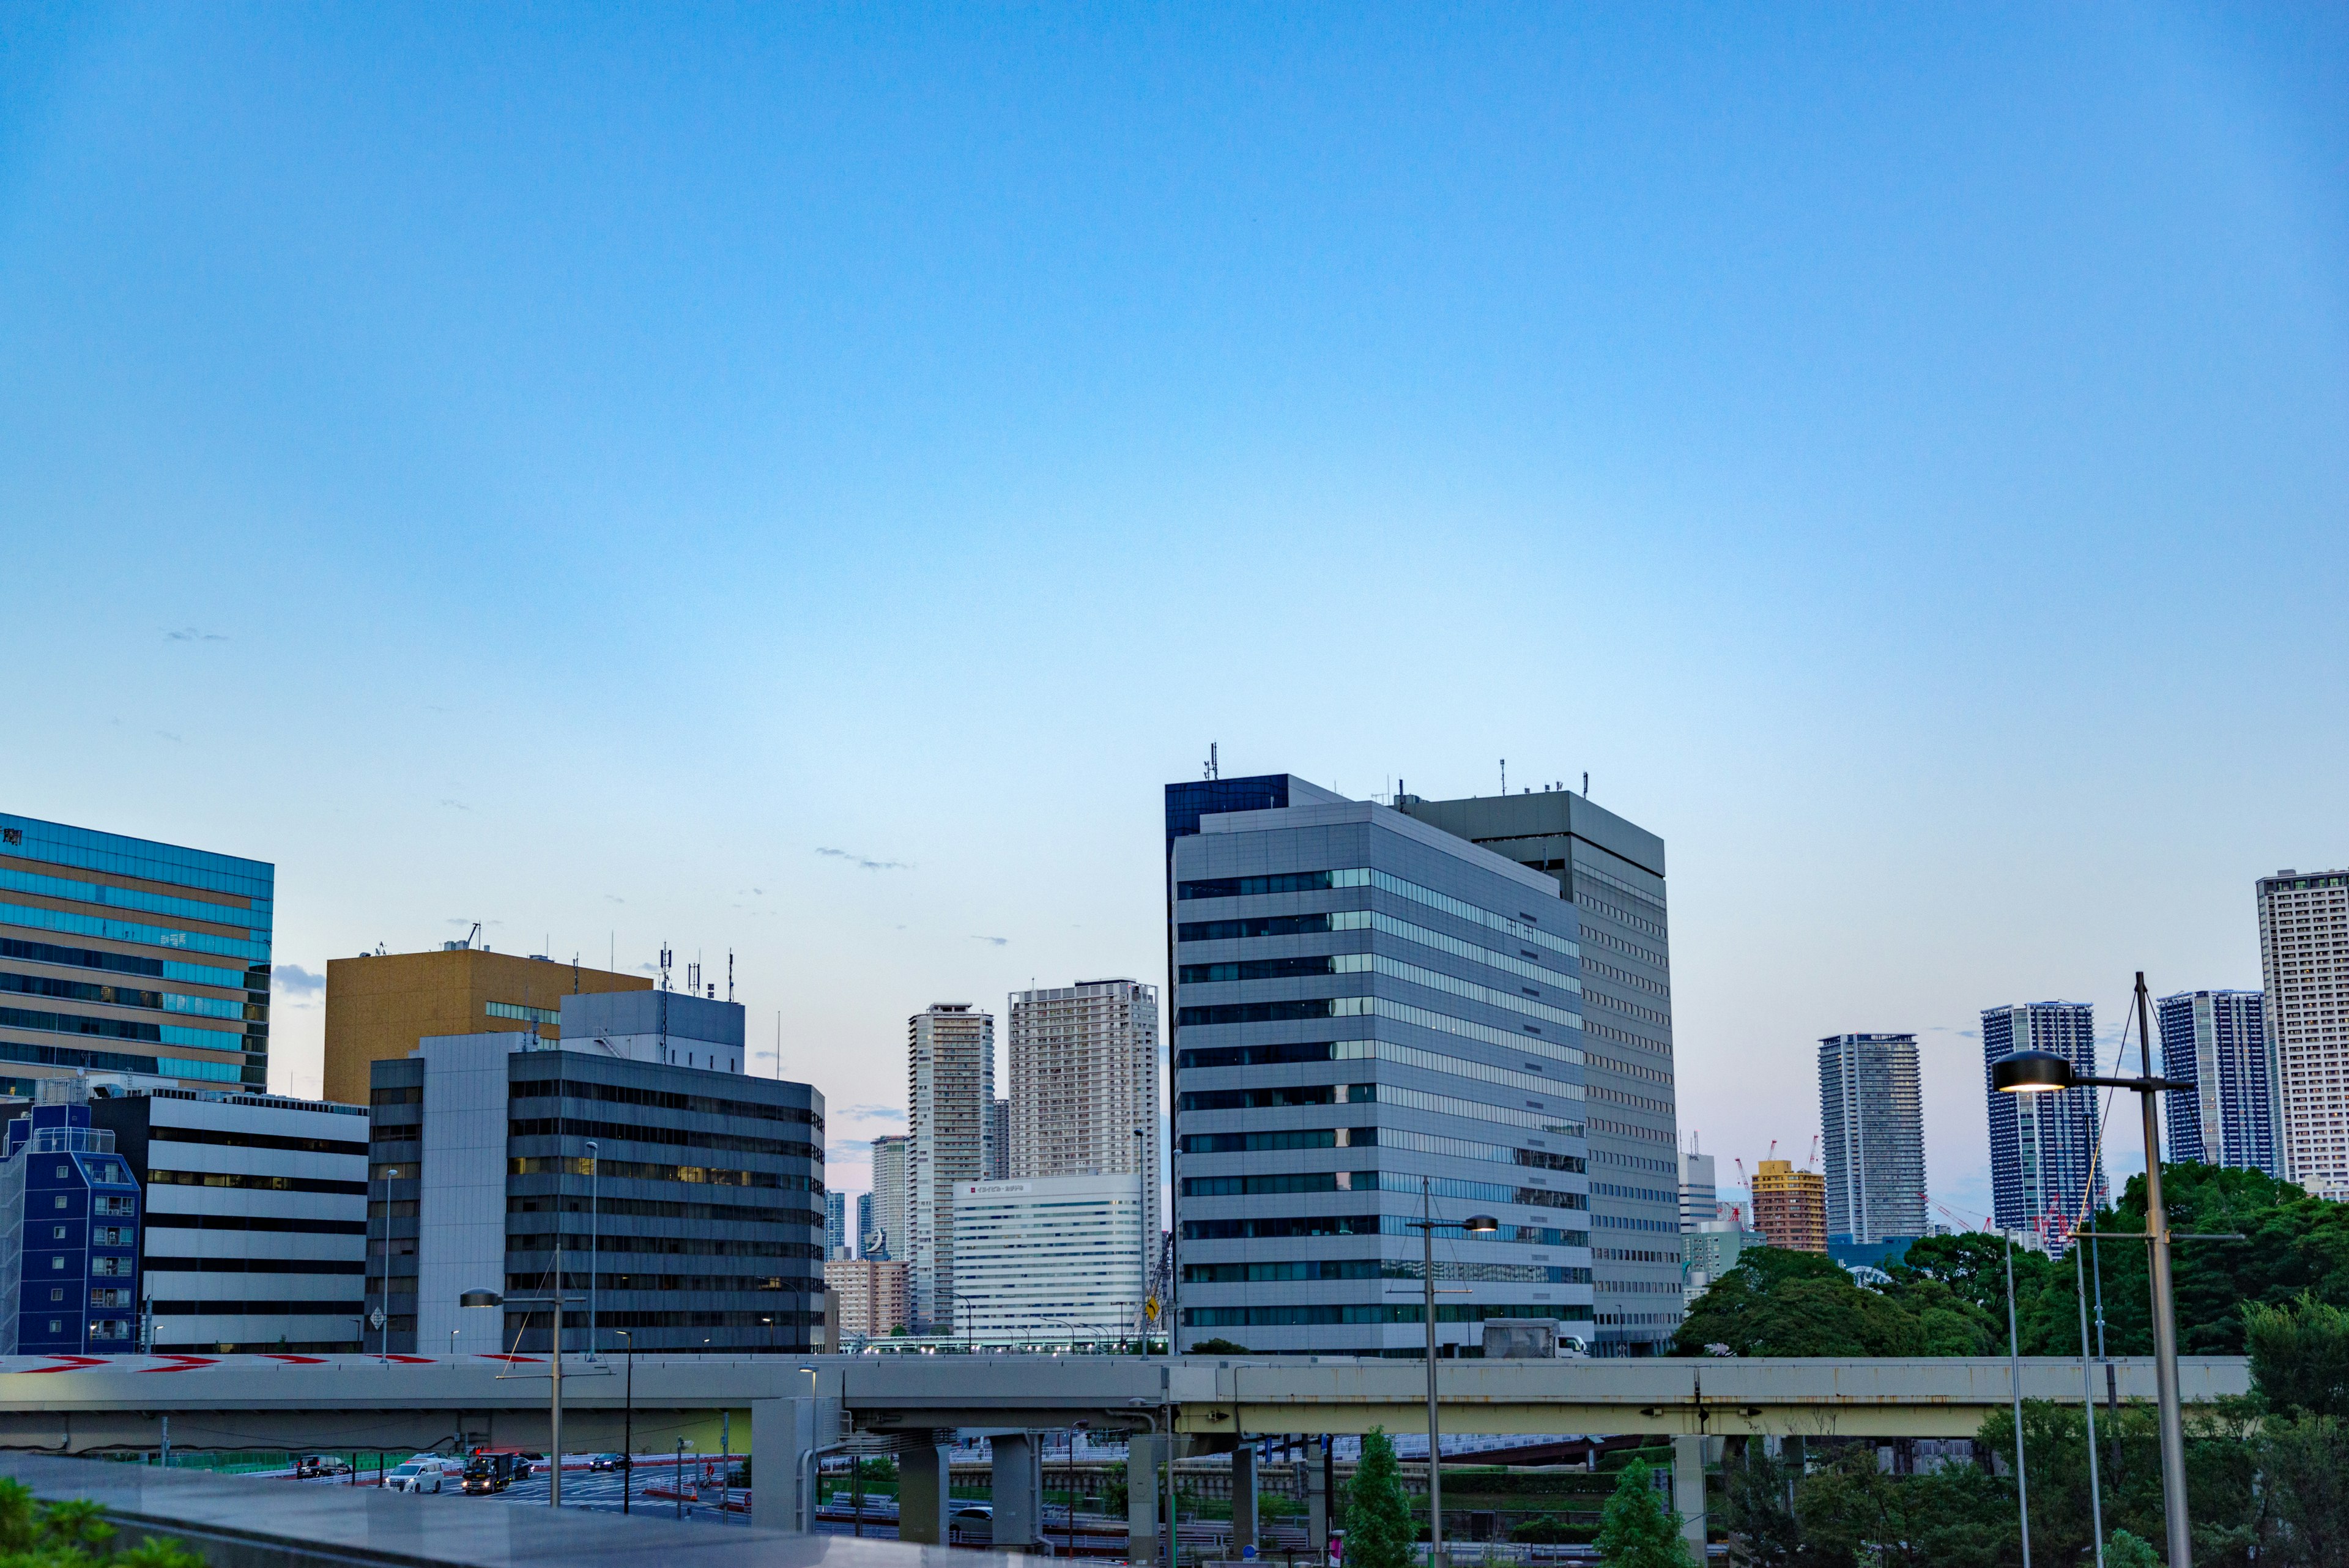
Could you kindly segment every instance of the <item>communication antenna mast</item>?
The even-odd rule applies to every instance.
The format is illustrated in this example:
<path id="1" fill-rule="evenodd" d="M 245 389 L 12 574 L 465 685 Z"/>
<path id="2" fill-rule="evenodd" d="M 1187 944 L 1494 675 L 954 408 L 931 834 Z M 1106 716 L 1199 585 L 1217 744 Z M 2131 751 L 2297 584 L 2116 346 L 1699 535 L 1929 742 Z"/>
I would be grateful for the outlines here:
<path id="1" fill-rule="evenodd" d="M 1500 772 L 1500 794 L 1506 795 L 1506 759 L 1502 758 L 1499 763 Z"/>
<path id="2" fill-rule="evenodd" d="M 1210 782 L 1220 778 L 1218 746 L 1216 742 L 1211 742 L 1209 756 L 1204 766 L 1204 777 Z"/>
<path id="3" fill-rule="evenodd" d="M 660 992 L 657 1004 L 659 1060 L 665 1064 L 668 1059 L 668 1052 L 667 1044 L 667 998 L 670 988 L 670 969 L 672 961 L 672 952 L 664 942 L 659 950 L 658 965 L 660 977 Z"/>
<path id="4" fill-rule="evenodd" d="M 1583 787 L 1582 792 L 1587 800 L 1589 796 L 1589 776 L 1588 770 L 1584 770 L 1582 776 Z"/>
<path id="5" fill-rule="evenodd" d="M 727 1001 L 730 1005 L 734 1001 L 734 967 L 732 951 L 730 948 L 728 954 L 727 980 Z"/>

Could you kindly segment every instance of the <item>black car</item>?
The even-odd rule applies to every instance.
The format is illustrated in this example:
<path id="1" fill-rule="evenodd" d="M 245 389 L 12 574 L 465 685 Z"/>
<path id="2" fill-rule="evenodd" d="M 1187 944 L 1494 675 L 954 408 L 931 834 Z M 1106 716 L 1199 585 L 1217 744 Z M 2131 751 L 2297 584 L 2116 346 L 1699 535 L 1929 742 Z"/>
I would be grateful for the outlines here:
<path id="1" fill-rule="evenodd" d="M 591 1456 L 587 1468 L 592 1471 L 608 1471 L 626 1470 L 632 1468 L 632 1461 L 629 1456 L 616 1453 L 605 1453 Z"/>

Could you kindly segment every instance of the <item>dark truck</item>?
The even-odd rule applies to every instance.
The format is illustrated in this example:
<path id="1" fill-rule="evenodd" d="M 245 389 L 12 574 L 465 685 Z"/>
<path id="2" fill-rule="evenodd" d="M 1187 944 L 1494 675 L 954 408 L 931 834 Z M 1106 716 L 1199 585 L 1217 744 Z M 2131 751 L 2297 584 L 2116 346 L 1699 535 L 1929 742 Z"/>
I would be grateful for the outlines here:
<path id="1" fill-rule="evenodd" d="M 469 1456 L 464 1470 L 461 1490 L 465 1495 L 487 1495 L 504 1490 L 516 1480 L 527 1478 L 533 1473 L 533 1456 L 515 1449 L 478 1449 Z"/>

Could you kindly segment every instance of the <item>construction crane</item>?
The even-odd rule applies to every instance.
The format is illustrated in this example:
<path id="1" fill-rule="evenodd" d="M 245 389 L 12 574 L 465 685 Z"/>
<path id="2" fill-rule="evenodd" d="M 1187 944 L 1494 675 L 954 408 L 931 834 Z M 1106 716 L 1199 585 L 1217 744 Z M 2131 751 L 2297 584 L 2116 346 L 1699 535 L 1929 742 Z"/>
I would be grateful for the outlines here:
<path id="1" fill-rule="evenodd" d="M 1812 1170 L 1816 1163 L 1821 1134 L 1815 1133 L 1810 1150 L 1803 1168 L 1806 1173 Z"/>

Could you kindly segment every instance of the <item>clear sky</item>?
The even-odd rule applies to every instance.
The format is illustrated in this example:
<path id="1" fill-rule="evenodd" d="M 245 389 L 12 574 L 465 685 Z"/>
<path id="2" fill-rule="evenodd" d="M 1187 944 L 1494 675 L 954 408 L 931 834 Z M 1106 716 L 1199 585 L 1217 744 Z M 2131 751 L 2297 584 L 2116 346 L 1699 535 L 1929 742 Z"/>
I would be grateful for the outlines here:
<path id="1" fill-rule="evenodd" d="M 1164 981 L 1158 793 L 1219 742 L 1226 773 L 1288 770 L 1355 794 L 1578 781 L 1670 842 L 1682 1121 L 1722 1157 L 1805 1150 L 1817 1127 L 1815 1039 L 1847 1028 L 1923 1032 L 1935 1195 L 1969 1215 L 1986 1204 L 1977 1012 L 2016 1000 L 2092 999 L 2108 1033 L 2137 967 L 2160 990 L 2258 984 L 2252 878 L 2349 861 L 2349 23 L 2339 7 L 860 7 L 11 5 L 0 10 L 1 794 L 10 810 L 272 859 L 279 869 L 277 1086 L 315 1091 L 326 959 L 431 945 L 482 919 L 495 947 L 643 965 L 663 940 L 719 972 L 730 947 L 754 1032 L 832 1097 L 838 1186 L 863 1185 L 862 1144 L 904 1100 L 904 1018 L 928 1002 L 1120 973 Z"/>

